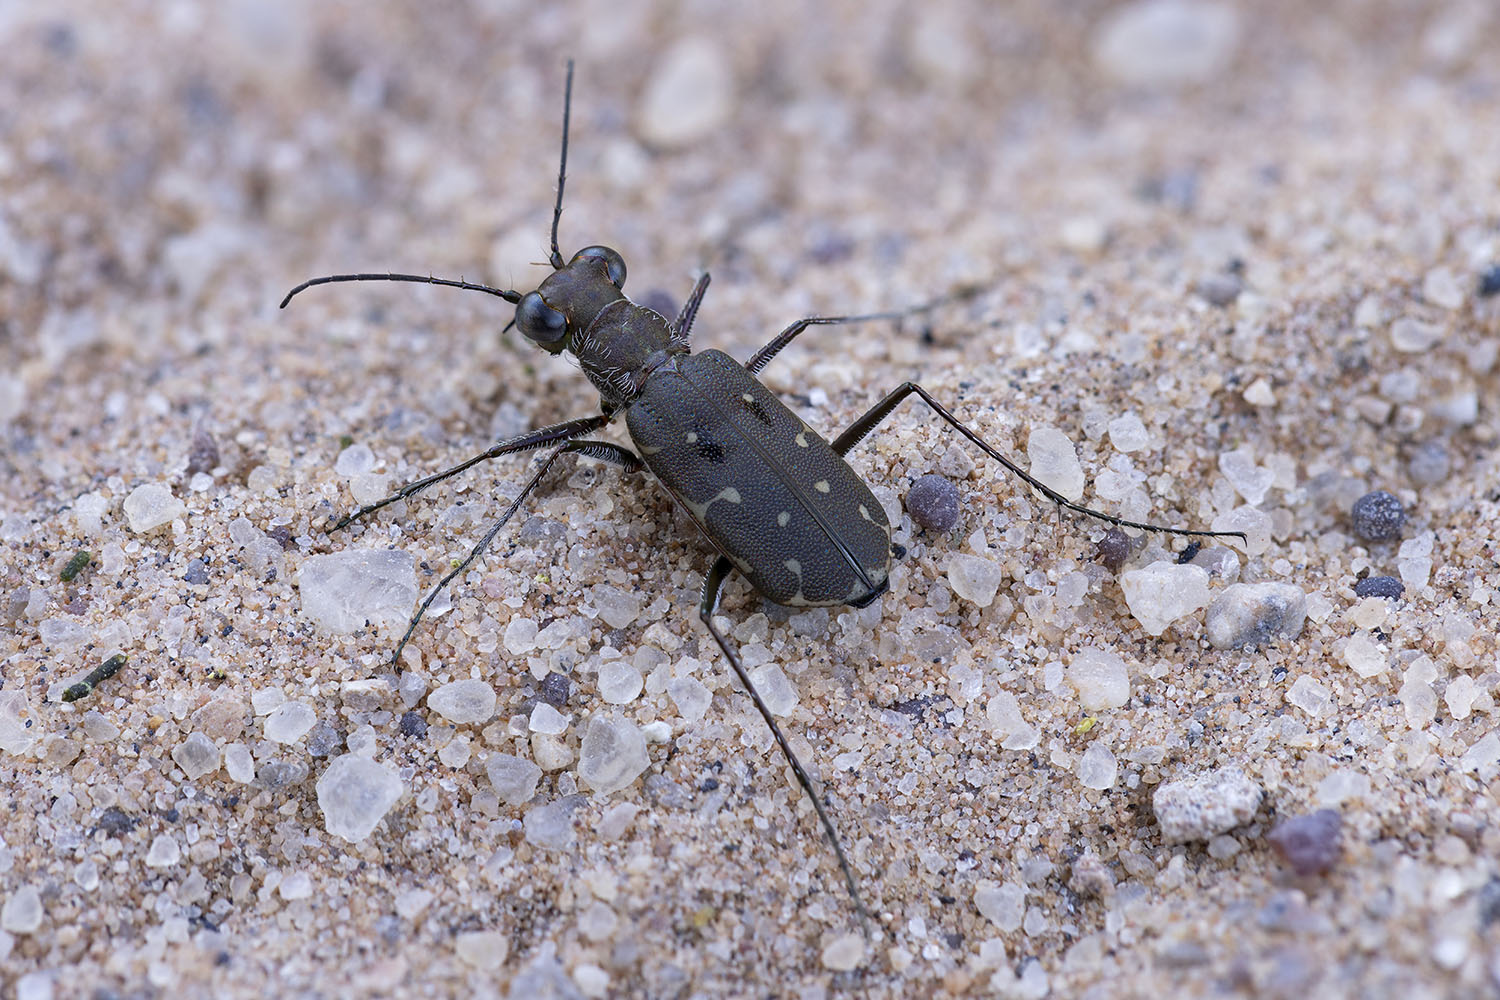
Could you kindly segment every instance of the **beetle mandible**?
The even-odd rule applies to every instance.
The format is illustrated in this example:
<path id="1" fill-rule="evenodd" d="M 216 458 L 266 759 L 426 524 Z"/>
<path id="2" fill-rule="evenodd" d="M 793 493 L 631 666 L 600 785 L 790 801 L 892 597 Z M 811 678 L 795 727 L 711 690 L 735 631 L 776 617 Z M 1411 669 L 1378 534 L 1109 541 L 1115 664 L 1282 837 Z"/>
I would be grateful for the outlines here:
<path id="1" fill-rule="evenodd" d="M 1244 535 L 1164 527 L 1126 520 L 1074 503 L 1033 477 L 987 443 L 915 382 L 902 383 L 830 442 L 809 427 L 755 377 L 779 352 L 810 326 L 898 318 L 936 306 L 945 300 L 898 312 L 799 319 L 741 364 L 718 350 L 691 353 L 690 330 L 710 280 L 701 275 L 674 322 L 624 296 L 626 264 L 618 252 L 601 244 L 586 247 L 565 260 L 559 249 L 558 234 L 566 174 L 573 64 L 567 67 L 561 155 L 548 258 L 554 272 L 530 293 L 414 274 L 336 274 L 308 280 L 290 290 L 280 307 L 314 285 L 354 281 L 420 282 L 485 292 L 517 306 L 512 323 L 525 337 L 550 354 L 572 353 L 600 395 L 602 413 L 559 423 L 502 441 L 454 467 L 415 481 L 339 520 L 335 530 L 491 458 L 550 448 L 517 497 L 466 556 L 423 599 L 390 659 L 394 669 L 421 619 L 438 594 L 482 555 L 560 457 L 576 454 L 616 464 L 630 473 L 649 468 L 720 553 L 706 574 L 698 614 L 755 705 L 811 803 L 837 858 L 848 891 L 863 919 L 866 912 L 834 824 L 810 779 L 714 617 L 726 578 L 736 569 L 769 601 L 800 607 L 867 606 L 887 591 L 892 552 L 891 529 L 883 507 L 844 457 L 905 399 L 914 394 L 968 441 L 1057 505 L 1125 527 L 1192 536 Z M 586 437 L 622 415 L 636 451 Z"/>

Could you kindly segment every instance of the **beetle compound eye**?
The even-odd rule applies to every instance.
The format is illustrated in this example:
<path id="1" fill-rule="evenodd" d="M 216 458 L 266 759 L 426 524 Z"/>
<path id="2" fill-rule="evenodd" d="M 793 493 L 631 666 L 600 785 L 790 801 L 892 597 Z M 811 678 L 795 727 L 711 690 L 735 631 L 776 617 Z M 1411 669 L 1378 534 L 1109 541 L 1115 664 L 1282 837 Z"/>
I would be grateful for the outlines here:
<path id="1" fill-rule="evenodd" d="M 606 265 L 608 278 L 617 288 L 622 288 L 626 278 L 626 266 L 621 255 L 610 247 L 597 245 L 585 248 L 577 253 L 574 258 L 575 261 L 582 258 L 594 258 L 604 261 Z"/>
<path id="2" fill-rule="evenodd" d="M 515 320 L 517 326 L 526 337 L 544 346 L 557 344 L 566 336 L 567 322 L 563 314 L 549 306 L 538 292 L 534 291 L 524 295 L 517 306 Z"/>

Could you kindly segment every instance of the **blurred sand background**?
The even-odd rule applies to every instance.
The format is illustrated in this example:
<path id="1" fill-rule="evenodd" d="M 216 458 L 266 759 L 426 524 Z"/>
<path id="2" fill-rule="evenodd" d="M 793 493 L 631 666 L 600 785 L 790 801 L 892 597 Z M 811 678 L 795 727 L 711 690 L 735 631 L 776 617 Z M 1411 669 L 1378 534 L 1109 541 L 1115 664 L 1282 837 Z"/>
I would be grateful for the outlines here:
<path id="1" fill-rule="evenodd" d="M 0 989 L 6 997 L 305 996 L 1480 996 L 1500 988 L 1495 630 L 1499 299 L 1478 293 L 1500 250 L 1500 14 L 1481 0 L 1179 3 L 605 3 L 225 3 L 0 3 L 0 784 Z M 495 718 L 455 727 L 385 673 L 399 624 L 332 635 L 308 618 L 296 580 L 308 558 L 352 548 L 414 553 L 419 587 L 470 546 L 528 473 L 526 460 L 495 463 L 338 537 L 323 528 L 355 495 L 453 464 L 505 434 L 593 412 L 599 403 L 575 368 L 500 332 L 512 310 L 485 296 L 405 285 L 320 288 L 278 313 L 281 294 L 314 273 L 400 269 L 530 289 L 543 273 L 567 58 L 577 59 L 563 252 L 601 241 L 625 254 L 631 293 L 674 310 L 703 268 L 714 274 L 695 340 L 743 358 L 797 316 L 897 308 L 977 284 L 978 296 L 918 320 L 810 332 L 766 370 L 765 381 L 829 437 L 901 380 L 915 378 L 1023 463 L 1029 432 L 1050 425 L 1074 442 L 1095 505 L 1171 524 L 1254 523 L 1232 567 L 1238 580 L 1290 583 L 1309 596 L 1306 627 L 1258 648 L 1211 649 L 1200 610 L 1148 636 L 1095 553 L 1104 526 L 1054 513 L 909 403 L 853 459 L 895 513 L 911 479 L 934 468 L 961 482 L 963 519 L 943 536 L 902 525 L 892 593 L 870 609 L 787 619 L 736 583 L 725 605 L 748 659 L 788 679 L 797 702 L 781 722 L 826 789 L 876 925 L 865 945 L 826 842 L 761 725 L 696 619 L 696 593 L 712 552 L 651 481 L 586 463 L 560 473 L 414 642 L 407 672 L 428 687 L 474 677 L 495 686 Z M 652 733 L 647 774 L 613 795 L 582 797 L 572 763 L 547 772 L 530 807 L 499 802 L 486 772 L 492 754 L 576 756 L 586 719 L 607 711 Z M 1237 766 L 1264 795 L 1250 821 L 1205 840 L 1166 844 L 1151 806 L 1158 785 Z M 357 743 L 402 780 L 403 797 L 358 845 L 327 832 L 315 782 Z M 1325 807 L 1342 814 L 1342 857 L 1328 874 L 1297 878 L 1266 839 L 1277 821 Z M 1095 647 L 1129 668 L 1129 702 L 1087 712 L 1063 674 Z M 1379 487 L 1405 503 L 1403 541 L 1365 544 L 1350 531 L 1350 502 Z M 257 778 L 184 773 L 181 749 L 191 736 L 253 753 Z M 955 594 L 947 569 L 955 553 L 994 561 L 1000 589 L 985 605 Z M 548 672 L 569 676 L 563 733 L 538 741 L 528 723 Z M 265 738 L 266 714 L 282 697 L 311 707 L 318 725 L 287 746 Z M 559 802 L 573 810 L 570 843 L 549 848 L 525 833 L 527 809 Z M 59 690 L 118 648 L 131 663 L 82 703 L 62 705 Z M 168 522 L 136 532 L 123 501 L 145 485 L 170 491 Z M 604 703 L 599 671 L 619 659 L 641 671 L 646 689 L 621 706 Z M 1402 600 L 1355 597 L 1364 574 L 1407 576 Z M 666 692 L 686 676 L 714 693 L 699 718 Z M 1118 768 L 1105 789 L 1079 780 L 1094 745 Z M 1148 441 L 1126 454 L 1107 428 L 1134 413 Z M 1128 565 L 1172 558 L 1182 542 L 1155 540 Z M 70 583 L 59 572 L 80 548 L 95 561 Z"/>

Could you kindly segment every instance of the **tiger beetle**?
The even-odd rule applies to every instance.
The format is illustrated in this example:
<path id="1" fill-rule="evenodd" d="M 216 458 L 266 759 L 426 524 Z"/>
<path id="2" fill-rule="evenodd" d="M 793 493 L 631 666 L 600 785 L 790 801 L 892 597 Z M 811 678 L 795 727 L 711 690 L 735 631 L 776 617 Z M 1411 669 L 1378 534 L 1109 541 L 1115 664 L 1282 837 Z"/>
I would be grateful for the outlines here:
<path id="1" fill-rule="evenodd" d="M 898 312 L 800 318 L 742 363 L 717 350 L 691 353 L 690 332 L 710 279 L 702 274 L 674 322 L 624 296 L 626 265 L 618 251 L 592 244 L 565 260 L 557 243 L 567 164 L 573 65 L 568 62 L 561 151 L 548 261 L 555 271 L 528 293 L 457 280 L 398 273 L 337 274 L 310 279 L 290 290 L 281 306 L 312 285 L 360 281 L 416 282 L 484 292 L 517 306 L 511 325 L 551 355 L 571 352 L 600 395 L 602 412 L 538 429 L 497 443 L 451 468 L 409 483 L 386 498 L 362 507 L 333 525 L 333 531 L 492 458 L 549 448 L 521 492 L 466 556 L 422 600 L 390 659 L 394 670 L 421 619 L 439 594 L 482 555 L 559 458 L 574 454 L 612 463 L 631 473 L 648 468 L 720 552 L 705 577 L 698 614 L 767 725 L 818 817 L 862 922 L 868 916 L 834 825 L 808 775 L 747 673 L 733 645 L 714 620 L 726 578 L 737 569 L 766 600 L 789 607 L 867 606 L 887 592 L 892 555 L 891 528 L 884 509 L 845 457 L 909 396 L 915 395 L 969 442 L 1059 506 L 1120 526 L 1179 535 L 1245 537 L 1239 532 L 1194 531 L 1129 521 L 1077 504 L 1028 474 L 978 436 L 921 386 L 909 380 L 892 391 L 829 443 L 805 423 L 755 377 L 778 353 L 809 327 L 899 318 L 932 308 L 945 300 Z M 636 451 L 588 437 L 622 415 Z"/>

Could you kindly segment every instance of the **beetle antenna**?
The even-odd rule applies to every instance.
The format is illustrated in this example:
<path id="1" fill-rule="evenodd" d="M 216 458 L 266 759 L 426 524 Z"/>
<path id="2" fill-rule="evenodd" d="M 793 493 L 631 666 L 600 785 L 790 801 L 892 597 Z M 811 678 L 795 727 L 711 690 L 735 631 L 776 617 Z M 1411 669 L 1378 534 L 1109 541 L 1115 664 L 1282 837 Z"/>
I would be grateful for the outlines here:
<path id="1" fill-rule="evenodd" d="M 558 176 L 557 193 L 552 220 L 550 242 L 550 262 L 554 269 L 561 270 L 564 266 L 564 261 L 559 249 L 558 232 L 563 200 L 566 172 L 570 119 L 571 97 L 574 69 L 574 61 L 570 59 L 567 64 L 563 126 L 560 163 Z"/>
<path id="2" fill-rule="evenodd" d="M 523 295 L 513 290 L 505 290 L 462 280 L 441 279 L 431 276 L 390 273 L 356 273 L 324 276 L 308 280 L 294 287 L 281 302 L 279 308 L 286 308 L 293 297 L 308 288 L 323 284 L 360 281 L 397 281 L 433 284 L 483 292 L 499 297 L 513 304 L 518 303 Z"/>

